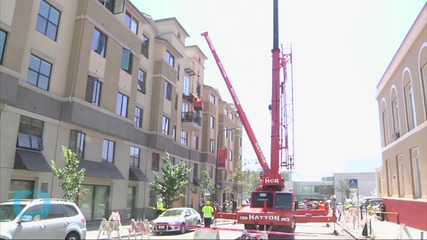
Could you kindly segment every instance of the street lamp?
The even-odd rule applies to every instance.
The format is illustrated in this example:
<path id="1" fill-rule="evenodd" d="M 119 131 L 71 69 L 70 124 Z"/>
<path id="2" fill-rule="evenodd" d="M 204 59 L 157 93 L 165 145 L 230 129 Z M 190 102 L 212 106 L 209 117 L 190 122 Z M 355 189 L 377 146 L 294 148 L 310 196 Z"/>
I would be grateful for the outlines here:
<path id="1" fill-rule="evenodd" d="M 218 183 L 218 174 L 219 168 L 218 170 L 219 160 L 219 138 L 221 133 L 225 132 L 227 133 L 228 131 L 241 130 L 241 129 L 236 127 L 234 128 L 229 128 L 231 129 L 226 128 L 219 130 L 217 135 L 216 144 L 217 145 L 216 148 L 217 153 L 216 156 L 216 160 L 215 177 L 215 181 L 214 185 L 215 193 L 215 202 L 218 203 L 219 199 L 217 187 Z"/>

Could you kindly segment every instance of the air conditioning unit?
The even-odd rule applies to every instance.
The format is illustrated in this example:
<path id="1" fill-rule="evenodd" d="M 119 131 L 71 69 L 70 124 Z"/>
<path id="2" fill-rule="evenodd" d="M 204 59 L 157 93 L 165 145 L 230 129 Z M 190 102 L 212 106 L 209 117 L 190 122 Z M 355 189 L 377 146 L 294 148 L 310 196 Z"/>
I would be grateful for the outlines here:
<path id="1" fill-rule="evenodd" d="M 398 140 L 396 139 L 400 138 L 400 133 L 398 132 L 396 132 L 392 134 L 392 139 L 394 140 Z"/>

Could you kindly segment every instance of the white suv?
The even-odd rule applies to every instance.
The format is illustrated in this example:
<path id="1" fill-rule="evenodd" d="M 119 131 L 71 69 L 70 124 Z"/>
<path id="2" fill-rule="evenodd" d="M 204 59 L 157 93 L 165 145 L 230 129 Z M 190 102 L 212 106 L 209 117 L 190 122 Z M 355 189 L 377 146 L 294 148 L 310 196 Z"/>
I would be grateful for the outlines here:
<path id="1" fill-rule="evenodd" d="M 61 199 L 45 198 L 40 199 L 31 199 L 9 200 L 0 204 L 0 240 L 11 239 L 54 239 L 77 240 L 82 240 L 86 238 L 87 229 L 85 217 L 75 203 Z"/>

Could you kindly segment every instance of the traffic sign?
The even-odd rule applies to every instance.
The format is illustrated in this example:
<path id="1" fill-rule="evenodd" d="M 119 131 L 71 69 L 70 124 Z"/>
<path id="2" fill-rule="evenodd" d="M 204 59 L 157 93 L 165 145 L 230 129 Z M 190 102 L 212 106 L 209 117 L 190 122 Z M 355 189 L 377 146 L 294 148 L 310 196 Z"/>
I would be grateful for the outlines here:
<path id="1" fill-rule="evenodd" d="M 349 179 L 349 188 L 358 188 L 358 183 L 357 179 Z"/>

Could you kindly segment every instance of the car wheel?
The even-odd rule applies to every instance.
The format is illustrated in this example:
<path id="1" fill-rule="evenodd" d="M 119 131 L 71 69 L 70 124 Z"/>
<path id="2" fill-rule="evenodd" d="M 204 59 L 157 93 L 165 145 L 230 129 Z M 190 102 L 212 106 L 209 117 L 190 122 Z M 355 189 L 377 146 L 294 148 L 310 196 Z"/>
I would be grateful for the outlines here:
<path id="1" fill-rule="evenodd" d="M 180 229 L 180 233 L 182 234 L 186 233 L 186 230 L 185 223 L 182 223 Z"/>
<path id="2" fill-rule="evenodd" d="M 70 233 L 66 236 L 65 240 L 80 240 L 80 238 L 79 234 L 75 233 L 76 232 L 72 232 Z"/>

